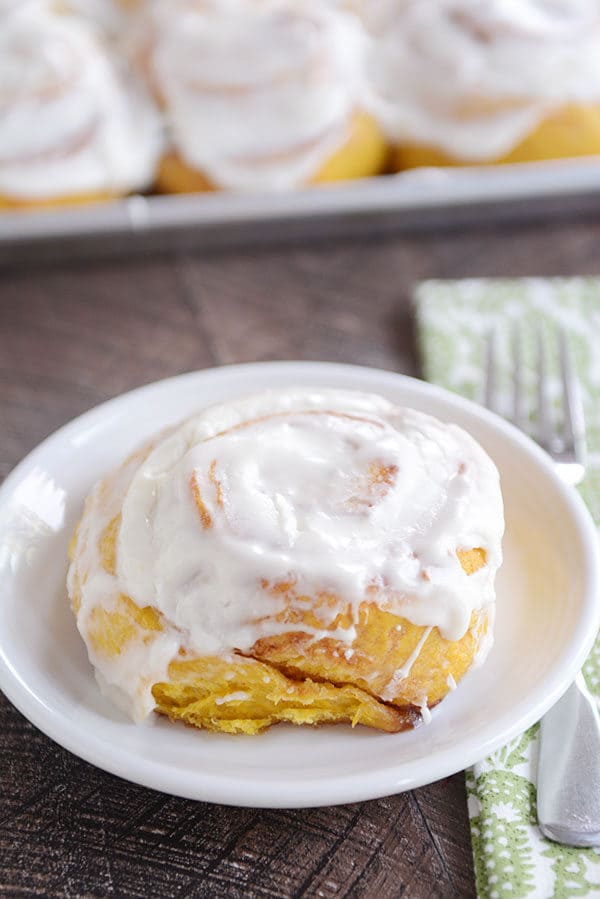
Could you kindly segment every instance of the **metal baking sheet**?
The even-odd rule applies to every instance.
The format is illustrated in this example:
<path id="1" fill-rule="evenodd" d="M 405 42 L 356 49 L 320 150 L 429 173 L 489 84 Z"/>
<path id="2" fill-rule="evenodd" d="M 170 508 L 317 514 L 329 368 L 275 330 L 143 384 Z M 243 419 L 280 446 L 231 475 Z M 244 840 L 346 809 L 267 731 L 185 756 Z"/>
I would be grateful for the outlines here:
<path id="1" fill-rule="evenodd" d="M 0 263 L 78 255 L 91 247 L 126 253 L 137 249 L 183 245 L 200 248 L 277 240 L 319 238 L 360 231 L 461 225 L 474 222 L 564 215 L 566 211 L 600 211 L 600 157 L 495 167 L 469 167 L 453 169 L 423 169 L 276 194 L 221 193 L 169 196 L 134 196 L 114 202 L 49 211 L 8 212 L 0 214 Z"/>

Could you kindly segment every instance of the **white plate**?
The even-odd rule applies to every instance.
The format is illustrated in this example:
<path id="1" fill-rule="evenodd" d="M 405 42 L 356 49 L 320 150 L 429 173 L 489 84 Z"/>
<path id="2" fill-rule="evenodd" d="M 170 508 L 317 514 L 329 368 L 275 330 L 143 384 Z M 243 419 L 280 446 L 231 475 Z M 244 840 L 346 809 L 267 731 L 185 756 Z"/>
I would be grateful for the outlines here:
<path id="1" fill-rule="evenodd" d="M 189 798 L 241 805 L 295 807 L 351 802 L 395 793 L 440 779 L 470 765 L 536 721 L 567 687 L 589 651 L 600 621 L 597 539 L 592 522 L 577 493 L 557 480 L 550 462 L 537 447 L 504 422 L 467 401 L 425 383 L 384 371 L 317 363 L 270 363 L 222 368 L 182 376 L 139 389 L 88 412 L 46 440 L 15 469 L 0 490 L 0 687 L 25 716 L 55 741 L 93 764 L 137 783 Z M 153 727 L 133 725 L 100 695 L 66 600 L 64 583 L 68 540 L 92 483 L 156 430 L 211 402 L 266 388 L 294 384 L 351 388 L 379 392 L 397 403 L 414 406 L 467 428 L 485 447 L 500 468 L 506 508 L 505 561 L 498 582 L 496 644 L 483 669 L 470 673 L 456 691 L 435 710 L 430 726 L 396 736 L 342 726 L 314 729 L 279 726 L 258 737 L 236 737 L 200 732 L 160 720 Z"/>

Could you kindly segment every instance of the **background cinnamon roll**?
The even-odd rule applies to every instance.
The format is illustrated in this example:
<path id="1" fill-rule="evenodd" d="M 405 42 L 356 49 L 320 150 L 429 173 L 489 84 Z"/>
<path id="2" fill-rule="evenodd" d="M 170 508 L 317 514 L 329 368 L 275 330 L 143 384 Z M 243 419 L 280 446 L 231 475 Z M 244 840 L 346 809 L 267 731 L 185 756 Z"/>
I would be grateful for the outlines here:
<path id="1" fill-rule="evenodd" d="M 495 164 L 600 154 L 600 5 L 597 0 L 527 0 L 518 3 L 472 0 L 385 0 L 364 5 L 364 20 L 373 38 L 369 69 L 374 110 L 397 147 L 395 158 L 397 168 L 427 165 Z"/>
<path id="2" fill-rule="evenodd" d="M 164 158 L 158 176 L 159 189 L 173 192 L 222 188 L 251 189 L 283 189 L 310 182 L 335 180 L 375 174 L 381 170 L 387 155 L 387 145 L 375 120 L 364 111 L 363 35 L 357 19 L 330 6 L 285 0 L 184 0 L 175 4 L 159 3 L 150 53 L 151 78 L 162 101 L 173 141 L 173 151 Z"/>
<path id="3" fill-rule="evenodd" d="M 142 448 L 92 491 L 72 544 L 68 585 L 72 606 L 102 689 L 138 721 L 154 710 L 196 726 L 230 733 L 255 733 L 278 721 L 306 724 L 350 721 L 392 732 L 419 724 L 489 649 L 492 637 L 495 574 L 501 561 L 502 503 L 496 468 L 480 447 L 463 431 L 415 411 L 398 408 L 378 397 L 351 392 L 286 390 L 264 394 L 210 408 Z"/>
<path id="4" fill-rule="evenodd" d="M 117 65 L 105 47 L 83 20 L 54 11 L 49 4 L 28 3 L 1 15 L 0 40 L 0 206 L 38 206 L 106 199 L 150 187 L 162 145 L 162 132 L 160 122 L 146 91 L 134 76 Z"/>

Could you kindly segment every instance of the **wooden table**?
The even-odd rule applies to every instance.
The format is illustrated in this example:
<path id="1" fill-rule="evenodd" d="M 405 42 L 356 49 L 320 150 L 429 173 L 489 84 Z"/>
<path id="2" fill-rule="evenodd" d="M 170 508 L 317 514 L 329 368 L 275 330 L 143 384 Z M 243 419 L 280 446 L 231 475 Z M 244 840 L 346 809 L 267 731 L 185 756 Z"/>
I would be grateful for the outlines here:
<path id="1" fill-rule="evenodd" d="M 600 273 L 600 223 L 581 221 L 552 225 L 364 238 L 312 245 L 229 252 L 207 258 L 185 252 L 123 261 L 97 261 L 0 271 L 0 378 L 1 476 L 46 435 L 72 417 L 106 399 L 141 384 L 193 369 L 234 362 L 290 358 L 351 362 L 418 374 L 410 301 L 411 286 L 421 278 L 439 276 Z M 0 695 L 0 896 L 260 897 L 264 896 L 467 897 L 475 895 L 462 774 L 410 793 L 349 806 L 292 811 L 235 809 L 181 800 L 129 784 L 92 767 L 47 740 Z"/>

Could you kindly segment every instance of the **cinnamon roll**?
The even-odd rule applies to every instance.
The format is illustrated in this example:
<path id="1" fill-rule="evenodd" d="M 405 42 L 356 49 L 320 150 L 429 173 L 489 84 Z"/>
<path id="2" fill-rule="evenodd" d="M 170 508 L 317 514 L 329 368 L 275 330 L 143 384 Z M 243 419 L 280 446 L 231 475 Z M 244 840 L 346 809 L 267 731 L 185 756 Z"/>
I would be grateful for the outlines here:
<path id="1" fill-rule="evenodd" d="M 152 183 L 156 164 L 162 149 L 162 133 L 158 115 L 145 89 L 132 74 L 121 70 L 91 28 L 74 16 L 54 11 L 48 3 L 25 3 L 1 14 L 0 33 L 0 206 L 27 207 L 107 199 L 145 188 Z"/>
<path id="2" fill-rule="evenodd" d="M 329 181 L 376 174 L 383 168 L 388 148 L 377 123 L 364 109 L 363 33 L 356 18 L 331 6 L 284 0 L 180 0 L 176 4 L 160 2 L 155 12 L 155 25 L 148 52 L 151 81 L 163 103 L 174 149 L 163 159 L 158 176 L 158 188 L 167 192 L 201 191 L 220 188 L 278 190 L 312 182 Z"/>
<path id="3" fill-rule="evenodd" d="M 516 4 L 498 0 L 429 0 L 385 0 L 365 6 L 364 18 L 373 40 L 369 64 L 372 107 L 395 145 L 396 168 L 433 165 L 498 164 L 600 154 L 600 3 L 596 0 L 522 0 Z"/>
<path id="4" fill-rule="evenodd" d="M 195 726 L 223 732 L 253 734 L 277 722 L 308 724 L 347 722 L 394 732 L 418 725 L 475 664 L 483 660 L 492 642 L 495 574 L 501 562 L 503 511 L 497 469 L 479 445 L 461 429 L 372 395 L 342 391 L 279 390 L 211 407 L 149 442 L 92 490 L 71 544 L 68 588 L 71 604 L 102 690 L 139 722 L 154 711 Z"/>

